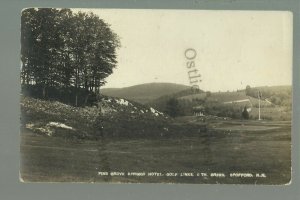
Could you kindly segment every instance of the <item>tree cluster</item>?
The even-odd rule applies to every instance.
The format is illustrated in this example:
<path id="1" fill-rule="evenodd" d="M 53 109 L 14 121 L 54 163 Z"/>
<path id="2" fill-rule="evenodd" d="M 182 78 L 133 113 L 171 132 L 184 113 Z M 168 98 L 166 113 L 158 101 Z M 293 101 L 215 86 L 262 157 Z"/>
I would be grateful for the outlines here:
<path id="1" fill-rule="evenodd" d="M 116 50 L 119 46 L 119 37 L 111 30 L 109 25 L 93 13 L 75 12 L 69 9 L 62 9 L 44 8 L 38 9 L 34 8 L 30 8 L 22 11 L 21 24 L 21 81 L 23 85 L 35 85 L 42 88 L 42 96 L 47 99 L 47 90 L 52 87 L 61 88 L 72 88 L 75 94 L 75 105 L 77 105 L 77 98 L 79 91 L 85 90 L 87 95 L 91 92 L 98 93 L 100 88 L 105 82 L 105 78 L 111 74 L 117 63 L 116 56 Z"/>
<path id="2" fill-rule="evenodd" d="M 180 115 L 180 110 L 181 112 L 178 100 L 176 98 L 172 98 L 170 99 L 166 102 L 166 106 L 165 111 L 168 115 L 172 117 L 176 117 Z"/>
<path id="3" fill-rule="evenodd" d="M 248 85 L 245 90 L 246 95 L 249 96 L 256 98 L 259 98 L 259 93 L 261 98 L 261 99 L 265 100 L 266 99 L 273 103 L 275 105 L 289 107 L 291 107 L 292 93 L 292 87 L 290 86 L 276 86 L 270 87 L 264 86 L 266 87 L 260 87 L 252 88 Z M 263 105 L 261 106 L 265 107 L 267 106 Z M 254 106 L 257 107 L 259 106 Z"/>

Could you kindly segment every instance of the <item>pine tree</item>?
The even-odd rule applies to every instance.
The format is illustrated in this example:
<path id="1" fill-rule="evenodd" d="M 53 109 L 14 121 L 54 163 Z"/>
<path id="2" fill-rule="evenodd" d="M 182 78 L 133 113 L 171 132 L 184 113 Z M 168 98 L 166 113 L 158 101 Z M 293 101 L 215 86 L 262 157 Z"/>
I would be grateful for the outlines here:
<path id="1" fill-rule="evenodd" d="M 243 110 L 242 115 L 243 119 L 249 119 L 249 114 L 247 110 L 246 105 Z"/>

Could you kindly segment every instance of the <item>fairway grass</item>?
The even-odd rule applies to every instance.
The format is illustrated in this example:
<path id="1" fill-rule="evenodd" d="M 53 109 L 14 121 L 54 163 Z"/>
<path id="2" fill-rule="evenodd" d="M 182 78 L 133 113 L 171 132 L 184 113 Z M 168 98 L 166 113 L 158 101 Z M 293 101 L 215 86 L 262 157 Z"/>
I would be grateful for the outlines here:
<path id="1" fill-rule="evenodd" d="M 149 139 L 125 139 L 109 138 L 96 141 L 88 140 L 69 140 L 58 137 L 51 137 L 43 135 L 37 135 L 25 129 L 21 133 L 21 179 L 26 182 L 117 182 L 148 182 L 153 183 L 157 182 L 176 183 L 218 183 L 241 184 L 288 184 L 291 176 L 291 127 L 290 123 L 278 122 L 259 123 L 251 122 L 243 125 L 238 121 L 211 124 L 211 128 L 204 134 L 199 136 Z M 160 172 L 164 174 L 170 172 L 183 173 L 224 173 L 227 177 L 187 177 L 145 176 L 141 177 L 135 176 L 98 176 L 99 171 L 132 172 Z M 256 177 L 248 178 L 230 177 L 230 173 L 264 173 L 266 178 Z M 250 131 L 249 126 L 261 127 Z"/>

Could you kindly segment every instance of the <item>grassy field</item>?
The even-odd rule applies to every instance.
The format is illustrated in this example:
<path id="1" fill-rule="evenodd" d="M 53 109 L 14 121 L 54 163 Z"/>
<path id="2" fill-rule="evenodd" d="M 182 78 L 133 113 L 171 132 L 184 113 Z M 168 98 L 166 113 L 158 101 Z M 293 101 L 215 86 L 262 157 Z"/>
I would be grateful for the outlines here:
<path id="1" fill-rule="evenodd" d="M 290 180 L 291 152 L 290 148 L 291 140 L 291 122 L 239 121 L 223 121 L 217 120 L 209 122 L 208 132 L 199 134 L 199 136 L 149 139 L 120 139 L 114 138 L 95 141 L 89 140 L 69 140 L 58 137 L 51 137 L 35 134 L 26 129 L 21 130 L 21 176 L 24 181 L 53 182 L 63 182 L 67 181 L 82 182 L 137 182 L 200 183 L 261 184 L 287 184 Z M 101 176 L 97 173 L 101 171 L 130 172 L 160 172 L 163 176 Z M 264 173 L 267 177 L 250 177 L 246 178 L 230 177 L 230 173 Z M 179 175 L 183 173 L 207 173 L 208 177 L 197 176 L 191 177 Z M 210 173 L 222 173 L 227 177 L 212 177 Z M 177 176 L 169 177 L 165 176 L 169 172 L 178 173 Z M 198 124 L 197 119 L 193 123 Z"/>

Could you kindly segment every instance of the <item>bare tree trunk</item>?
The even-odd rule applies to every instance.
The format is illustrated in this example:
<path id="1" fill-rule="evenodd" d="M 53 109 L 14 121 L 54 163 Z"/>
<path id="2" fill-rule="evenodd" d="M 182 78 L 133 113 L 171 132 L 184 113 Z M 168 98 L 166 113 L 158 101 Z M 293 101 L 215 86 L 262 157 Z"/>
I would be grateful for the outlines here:
<path id="1" fill-rule="evenodd" d="M 76 108 L 78 104 L 78 96 L 76 91 L 75 104 Z"/>
<path id="2" fill-rule="evenodd" d="M 88 101 L 88 99 L 90 95 L 88 91 L 86 91 L 87 93 L 85 97 L 84 106 L 86 106 Z"/>
<path id="3" fill-rule="evenodd" d="M 43 86 L 42 95 L 43 95 L 43 99 L 47 98 L 46 97 L 46 86 Z"/>
<path id="4" fill-rule="evenodd" d="M 76 69 L 76 73 L 75 84 L 75 105 L 77 108 L 78 104 L 78 84 L 79 80 L 77 79 L 79 79 L 78 74 L 78 72 L 79 74 L 78 69 Z"/>

